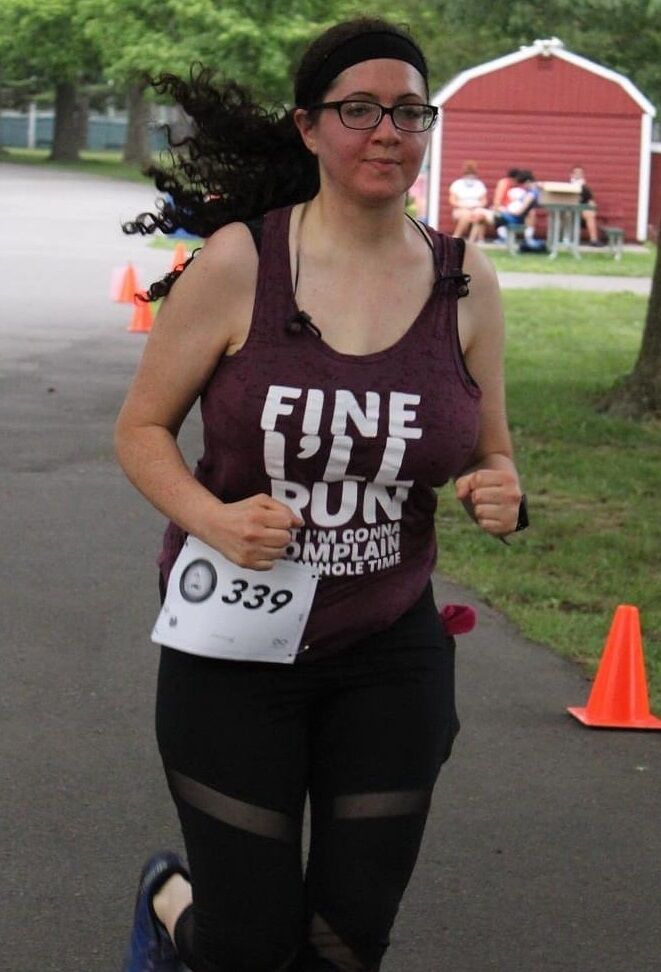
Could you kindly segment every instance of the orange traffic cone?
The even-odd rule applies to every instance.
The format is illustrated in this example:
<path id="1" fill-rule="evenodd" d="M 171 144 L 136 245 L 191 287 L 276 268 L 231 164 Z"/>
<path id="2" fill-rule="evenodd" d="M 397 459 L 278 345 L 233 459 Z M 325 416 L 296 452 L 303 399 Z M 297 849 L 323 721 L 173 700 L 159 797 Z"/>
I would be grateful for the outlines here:
<path id="1" fill-rule="evenodd" d="M 139 285 L 135 271 L 129 262 L 124 272 L 115 299 L 117 302 L 128 303 L 133 303 L 135 295 L 139 289 Z"/>
<path id="2" fill-rule="evenodd" d="M 137 298 L 140 296 L 146 296 L 146 291 L 139 291 L 135 296 L 134 305 L 134 309 L 131 321 L 127 331 L 135 333 L 148 333 L 152 327 L 152 313 L 151 304 Z"/>
<path id="3" fill-rule="evenodd" d="M 616 610 L 586 708 L 568 708 L 569 713 L 587 726 L 608 728 L 649 729 L 661 730 L 661 721 L 650 714 L 638 608 L 630 605 L 619 605 Z"/>
<path id="4" fill-rule="evenodd" d="M 188 258 L 188 253 L 186 247 L 183 243 L 177 243 L 174 250 L 171 269 L 174 270 L 182 268 Z"/>

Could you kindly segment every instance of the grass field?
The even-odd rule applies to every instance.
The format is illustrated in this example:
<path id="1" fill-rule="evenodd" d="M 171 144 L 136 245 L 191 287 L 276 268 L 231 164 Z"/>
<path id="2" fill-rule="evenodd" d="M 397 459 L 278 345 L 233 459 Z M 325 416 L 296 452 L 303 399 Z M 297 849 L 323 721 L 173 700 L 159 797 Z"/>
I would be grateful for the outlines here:
<path id="1" fill-rule="evenodd" d="M 172 236 L 155 235 L 150 241 L 148 245 L 152 248 L 166 250 L 173 250 L 179 243 L 183 243 L 189 252 L 191 252 L 204 244 L 204 239 L 198 238 L 183 238 Z"/>
<path id="2" fill-rule="evenodd" d="M 120 152 L 102 151 L 97 152 L 85 151 L 81 152 L 81 161 L 77 163 L 62 163 L 48 161 L 49 149 L 20 149 L 4 147 L 0 157 L 0 162 L 8 162 L 27 165 L 38 165 L 67 171 L 71 171 L 117 179 L 147 183 L 151 181 L 144 176 L 138 166 L 122 163 Z"/>
<path id="3" fill-rule="evenodd" d="M 593 250 L 582 250 L 580 261 L 568 252 L 560 252 L 552 261 L 547 254 L 521 254 L 514 256 L 510 255 L 505 248 L 493 245 L 484 248 L 489 257 L 499 271 L 522 272 L 569 275 L 594 275 L 648 277 L 652 275 L 656 249 L 650 243 L 636 251 L 628 250 L 623 251 L 621 260 L 616 261 L 608 248 Z"/>
<path id="4" fill-rule="evenodd" d="M 605 250 L 588 253 L 578 262 L 571 254 L 561 253 L 551 262 L 547 256 L 525 255 L 513 257 L 493 246 L 486 248 L 487 255 L 498 271 L 548 273 L 567 275 L 587 274 L 605 276 L 651 277 L 655 256 L 655 248 L 649 244 L 640 252 L 625 252 L 621 260 L 616 262 Z M 171 249 L 181 240 L 155 235 L 150 245 L 156 248 Z M 190 250 L 202 244 L 203 240 L 184 240 Z"/>
<path id="5" fill-rule="evenodd" d="M 659 487 L 661 422 L 637 423 L 609 418 L 595 411 L 595 403 L 616 377 L 631 370 L 640 342 L 646 305 L 645 299 L 628 293 L 600 294 L 546 290 L 505 292 L 508 327 L 508 408 L 520 472 L 528 495 L 532 526 L 508 547 L 481 533 L 468 519 L 448 488 L 441 492 L 438 512 L 439 568 L 446 575 L 470 587 L 516 623 L 524 634 L 583 664 L 590 674 L 595 671 L 615 607 L 620 603 L 637 604 L 641 613 L 648 678 L 657 714 L 661 709 L 661 494 Z"/>

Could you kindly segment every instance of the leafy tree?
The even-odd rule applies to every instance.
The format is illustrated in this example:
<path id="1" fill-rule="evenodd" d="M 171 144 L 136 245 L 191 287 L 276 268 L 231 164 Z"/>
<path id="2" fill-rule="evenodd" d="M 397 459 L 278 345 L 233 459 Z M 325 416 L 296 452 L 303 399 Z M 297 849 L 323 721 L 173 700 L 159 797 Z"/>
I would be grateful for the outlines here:
<path id="1" fill-rule="evenodd" d="M 76 26 L 75 17 L 79 0 L 0 0 L 0 61 L 4 77 L 8 79 L 32 77 L 42 85 L 52 86 L 55 90 L 55 128 L 51 158 L 60 161 L 76 160 L 81 143 L 84 139 L 85 109 L 78 91 L 78 85 L 98 78 L 99 64 L 96 50 Z"/>
<path id="2" fill-rule="evenodd" d="M 285 101 L 289 96 L 292 64 L 307 41 L 328 23 L 340 18 L 352 7 L 357 8 L 356 0 L 267 0 L 187 0 L 135 0 L 127 10 L 125 0 L 78 0 L 81 30 L 101 50 L 106 74 L 119 87 L 128 91 L 131 111 L 125 156 L 128 161 L 148 161 L 146 96 L 149 78 L 164 72 L 187 75 L 193 62 L 201 62 L 217 69 L 219 77 L 226 76 L 250 85 L 258 96 L 271 103 Z"/>
<path id="3" fill-rule="evenodd" d="M 622 73 L 631 79 L 651 101 L 661 106 L 661 0 L 545 0 L 544 4 L 535 0 L 431 0 L 418 4 L 413 0 L 406 0 L 413 22 L 426 27 L 420 35 L 425 42 L 434 74 L 442 84 L 460 70 L 528 45 L 535 39 L 556 36 L 572 51 Z"/>

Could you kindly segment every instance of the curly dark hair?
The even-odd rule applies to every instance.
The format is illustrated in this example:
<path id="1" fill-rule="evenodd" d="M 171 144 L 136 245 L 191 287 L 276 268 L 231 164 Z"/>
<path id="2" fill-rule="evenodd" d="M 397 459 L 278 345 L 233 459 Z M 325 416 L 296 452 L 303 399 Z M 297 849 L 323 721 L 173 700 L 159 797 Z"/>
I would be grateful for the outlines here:
<path id="1" fill-rule="evenodd" d="M 312 199 L 319 191 L 319 174 L 317 160 L 306 148 L 293 121 L 293 109 L 268 109 L 257 103 L 249 89 L 231 80 L 216 83 L 213 70 L 200 64 L 194 64 L 187 80 L 171 74 L 164 74 L 150 81 L 157 93 L 170 95 L 192 120 L 192 134 L 175 141 L 169 126 L 165 126 L 169 148 L 170 165 L 149 167 L 145 173 L 153 178 L 158 189 L 166 195 L 157 202 L 157 213 L 143 212 L 122 226 L 124 233 L 145 235 L 160 231 L 169 235 L 180 229 L 204 239 L 223 226 L 236 221 L 246 222 L 260 217 L 270 210 Z M 379 31 L 400 35 L 415 43 L 406 28 L 381 19 L 365 17 L 339 23 L 326 31 L 310 44 L 302 57 L 293 82 L 296 93 L 306 87 L 330 53 L 341 43 L 361 34 Z M 183 267 L 172 271 L 149 287 L 145 300 L 152 301 L 165 296 L 193 257 Z"/>

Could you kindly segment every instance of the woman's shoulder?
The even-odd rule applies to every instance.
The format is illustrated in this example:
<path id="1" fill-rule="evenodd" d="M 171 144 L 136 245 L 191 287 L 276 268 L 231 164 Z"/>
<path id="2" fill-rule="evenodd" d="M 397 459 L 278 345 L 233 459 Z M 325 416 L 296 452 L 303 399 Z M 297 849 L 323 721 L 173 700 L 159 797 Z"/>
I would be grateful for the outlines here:
<path id="1" fill-rule="evenodd" d="M 205 262 L 213 265 L 220 270 L 236 271 L 256 257 L 256 252 L 252 234 L 248 225 L 243 222 L 234 222 L 226 225 L 217 230 L 205 240 L 200 255 Z"/>
<path id="2" fill-rule="evenodd" d="M 178 277 L 171 291 L 171 296 L 176 301 L 194 301 L 201 317 L 208 311 L 211 319 L 215 320 L 219 311 L 225 316 L 231 317 L 235 310 L 251 299 L 255 289 L 258 270 L 258 256 L 249 230 L 243 223 L 231 223 L 217 230 L 206 239 L 200 249 L 196 251 L 194 259 Z"/>
<path id="3" fill-rule="evenodd" d="M 237 221 L 227 224 L 208 237 L 203 247 L 209 261 L 222 267 L 237 270 L 246 264 L 252 264 L 257 257 L 263 232 L 275 224 L 280 224 L 288 219 L 292 205 L 271 210 L 264 214 L 245 221 Z"/>
<path id="4" fill-rule="evenodd" d="M 463 268 L 465 273 L 469 274 L 473 282 L 479 285 L 497 285 L 498 281 L 496 270 L 494 264 L 480 247 L 473 243 L 466 242 Z"/>

